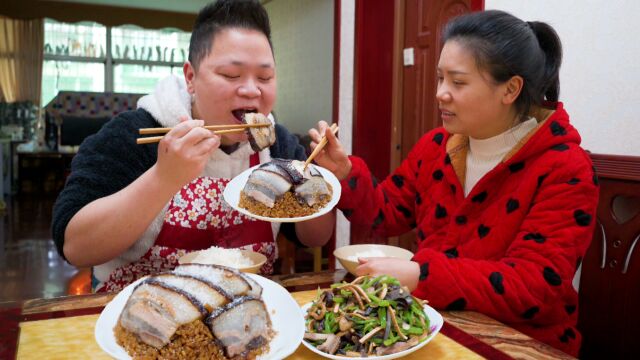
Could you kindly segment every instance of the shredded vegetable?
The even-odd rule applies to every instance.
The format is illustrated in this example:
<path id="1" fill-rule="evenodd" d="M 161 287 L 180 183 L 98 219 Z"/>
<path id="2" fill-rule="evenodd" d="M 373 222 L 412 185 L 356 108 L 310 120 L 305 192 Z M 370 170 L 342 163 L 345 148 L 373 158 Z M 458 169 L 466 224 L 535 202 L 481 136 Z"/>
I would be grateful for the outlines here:
<path id="1" fill-rule="evenodd" d="M 362 276 L 350 283 L 344 282 L 334 284 L 327 290 L 319 291 L 305 317 L 306 332 L 304 338 L 319 350 L 327 353 L 353 357 L 379 356 L 396 353 L 417 345 L 429 335 L 429 320 L 423 309 L 425 301 L 412 296 L 406 287 L 402 286 L 397 279 L 386 275 L 376 277 Z"/>

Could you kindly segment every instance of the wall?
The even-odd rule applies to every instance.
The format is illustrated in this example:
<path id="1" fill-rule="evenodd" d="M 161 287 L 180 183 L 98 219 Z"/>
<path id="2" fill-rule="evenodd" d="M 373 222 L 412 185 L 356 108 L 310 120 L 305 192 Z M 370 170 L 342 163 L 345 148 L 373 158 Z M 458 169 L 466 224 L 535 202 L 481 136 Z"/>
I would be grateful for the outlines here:
<path id="1" fill-rule="evenodd" d="M 640 117 L 638 109 L 640 94 L 635 88 L 640 81 L 640 42 L 636 38 L 640 28 L 637 16 L 640 12 L 640 2 L 634 0 L 604 1 L 567 0 L 563 1 L 543 0 L 531 1 L 485 0 L 486 9 L 500 9 L 526 20 L 538 20 L 547 22 L 553 26 L 559 34 L 564 46 L 564 58 L 560 76 L 561 88 L 560 98 L 570 115 L 573 124 L 582 135 L 584 148 L 596 153 L 602 153 L 640 156 Z"/>
<path id="2" fill-rule="evenodd" d="M 272 28 L 272 36 L 277 66 L 278 98 L 275 109 L 278 121 L 286 126 L 291 132 L 304 134 L 320 120 L 332 120 L 333 72 L 333 50 L 334 0 L 273 0 L 265 4 L 270 17 Z"/>

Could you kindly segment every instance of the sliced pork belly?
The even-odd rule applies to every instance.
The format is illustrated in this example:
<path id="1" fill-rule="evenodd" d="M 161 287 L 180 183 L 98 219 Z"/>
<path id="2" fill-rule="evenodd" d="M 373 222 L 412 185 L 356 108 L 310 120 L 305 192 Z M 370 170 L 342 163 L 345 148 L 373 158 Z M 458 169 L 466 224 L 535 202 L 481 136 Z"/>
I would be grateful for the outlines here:
<path id="1" fill-rule="evenodd" d="M 181 289 L 195 298 L 209 311 L 229 303 L 234 298 L 218 286 L 191 276 L 183 275 L 179 275 L 168 273 L 167 273 L 154 276 L 150 279 L 172 287 Z"/>
<path id="2" fill-rule="evenodd" d="M 313 176 L 301 184 L 295 187 L 295 194 L 298 201 L 309 206 L 312 206 L 321 201 L 323 201 L 331 197 L 331 192 L 327 183 L 321 176 Z"/>
<path id="3" fill-rule="evenodd" d="M 137 286 L 129 298 L 120 316 L 120 323 L 122 327 L 138 336 L 143 342 L 156 348 L 160 348 L 168 343 L 178 327 L 203 318 L 207 313 L 203 305 L 196 299 L 186 292 L 168 285 L 149 279 Z"/>
<path id="4" fill-rule="evenodd" d="M 238 298 L 221 308 L 216 309 L 205 321 L 211 330 L 215 340 L 220 347 L 223 348 L 227 357 L 234 357 L 240 355 L 246 354 L 247 352 L 267 344 L 271 336 L 271 322 L 266 307 L 263 302 L 256 298 L 249 296 Z"/>
<path id="5" fill-rule="evenodd" d="M 191 276 L 208 282 L 218 286 L 233 297 L 247 295 L 254 292 L 252 286 L 243 274 L 234 269 L 218 265 L 208 264 L 184 264 L 175 268 L 173 272 L 174 274 Z"/>
<path id="6" fill-rule="evenodd" d="M 256 184 L 252 183 L 247 183 L 243 191 L 246 196 L 260 203 L 269 208 L 273 208 L 276 201 L 279 197 L 271 188 Z"/>
<path id="7" fill-rule="evenodd" d="M 276 135 L 273 123 L 265 115 L 258 113 L 245 113 L 243 116 L 243 121 L 247 124 L 268 124 L 269 126 L 253 128 L 248 129 L 250 145 L 254 151 L 258 152 L 274 144 L 276 140 Z"/>

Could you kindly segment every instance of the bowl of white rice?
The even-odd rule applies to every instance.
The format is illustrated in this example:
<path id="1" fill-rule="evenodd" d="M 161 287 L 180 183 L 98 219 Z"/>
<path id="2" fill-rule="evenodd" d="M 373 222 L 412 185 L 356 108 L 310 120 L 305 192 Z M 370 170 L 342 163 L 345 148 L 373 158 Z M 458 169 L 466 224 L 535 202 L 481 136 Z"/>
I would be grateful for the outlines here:
<path id="1" fill-rule="evenodd" d="M 334 255 L 346 270 L 355 275 L 355 270 L 359 264 L 358 262 L 358 258 L 388 257 L 410 260 L 413 256 L 412 252 L 403 248 L 388 245 L 372 244 L 362 244 L 358 245 L 351 245 L 338 248 L 334 250 Z"/>
<path id="2" fill-rule="evenodd" d="M 178 260 L 180 264 L 192 263 L 220 265 L 238 269 L 243 272 L 252 273 L 258 273 L 261 266 L 265 263 L 267 259 L 265 255 L 250 250 L 230 249 L 213 246 L 208 249 L 190 252 L 183 256 Z"/>

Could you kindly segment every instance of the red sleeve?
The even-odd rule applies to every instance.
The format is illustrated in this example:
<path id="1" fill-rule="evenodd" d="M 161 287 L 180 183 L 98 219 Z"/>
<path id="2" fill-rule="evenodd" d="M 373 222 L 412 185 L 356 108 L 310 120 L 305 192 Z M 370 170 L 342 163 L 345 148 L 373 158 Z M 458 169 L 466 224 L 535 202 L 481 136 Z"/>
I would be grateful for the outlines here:
<path id="1" fill-rule="evenodd" d="M 342 194 L 338 207 L 351 222 L 359 224 L 371 225 L 376 233 L 382 236 L 396 236 L 415 228 L 416 184 L 417 173 L 425 153 L 425 148 L 430 145 L 428 139 L 430 132 L 412 149 L 408 156 L 396 170 L 383 181 L 379 183 L 372 174 L 363 160 L 355 156 L 351 156 L 352 170 L 346 179 L 341 182 Z M 442 142 L 442 135 L 440 135 L 440 142 Z"/>
<path id="2" fill-rule="evenodd" d="M 557 167 L 542 183 L 534 198 L 528 214 L 522 223 L 516 237 L 507 250 L 505 258 L 494 261 L 465 258 L 448 258 L 444 253 L 425 248 L 418 251 L 412 259 L 421 265 L 420 282 L 413 295 L 427 299 L 437 308 L 464 309 L 479 311 L 503 322 L 518 322 L 539 311 L 546 310 L 553 304 L 559 301 L 567 286 L 571 286 L 578 262 L 585 252 L 592 237 L 599 189 L 594 182 L 593 172 L 586 154 L 582 153 L 583 158 L 574 159 L 574 166 Z M 575 183 L 576 177 L 580 183 Z"/>

